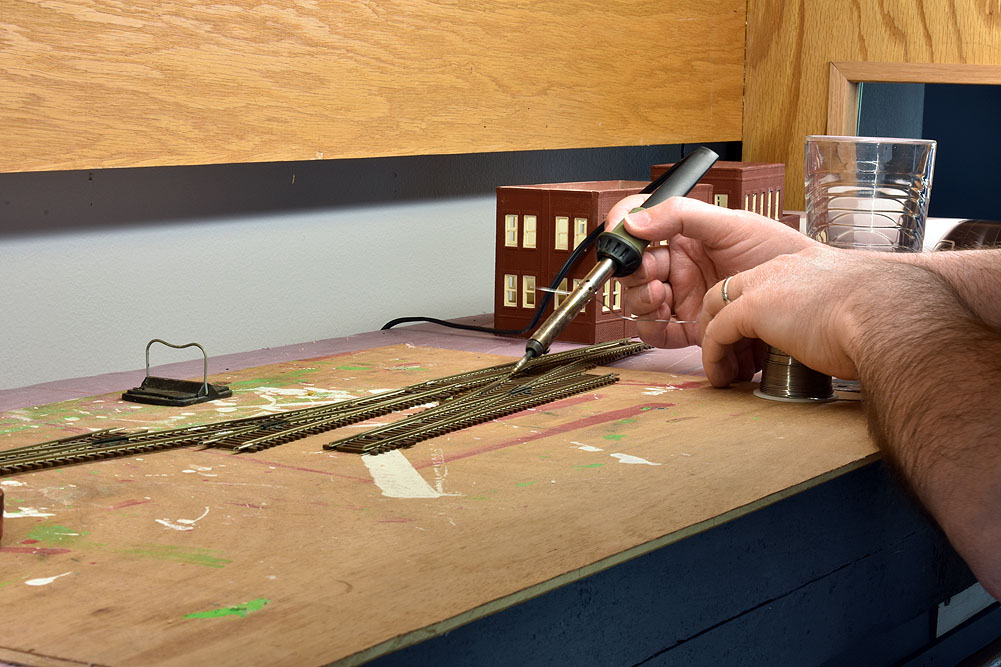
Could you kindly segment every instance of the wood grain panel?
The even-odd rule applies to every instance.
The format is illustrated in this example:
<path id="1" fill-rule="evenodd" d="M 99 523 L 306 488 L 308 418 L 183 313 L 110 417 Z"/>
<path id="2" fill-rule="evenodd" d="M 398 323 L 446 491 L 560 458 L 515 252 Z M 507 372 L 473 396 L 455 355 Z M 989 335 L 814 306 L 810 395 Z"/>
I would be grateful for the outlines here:
<path id="1" fill-rule="evenodd" d="M 803 148 L 805 135 L 827 132 L 829 73 L 832 62 L 875 63 L 926 63 L 964 65 L 1001 65 L 1001 2 L 997 0 L 886 0 L 879 2 L 836 0 L 785 2 L 781 0 L 748 0 L 748 24 L 743 156 L 746 160 L 783 162 L 787 165 L 786 204 L 789 209 L 803 209 Z"/>
<path id="2" fill-rule="evenodd" d="M 0 18 L 0 171 L 10 171 L 362 157 L 739 140 L 741 128 L 745 4 L 742 0 L 687 0 L 676 2 L 605 0 L 456 2 L 445 0 L 294 0 L 203 2 L 188 0 L 2 0 Z"/>

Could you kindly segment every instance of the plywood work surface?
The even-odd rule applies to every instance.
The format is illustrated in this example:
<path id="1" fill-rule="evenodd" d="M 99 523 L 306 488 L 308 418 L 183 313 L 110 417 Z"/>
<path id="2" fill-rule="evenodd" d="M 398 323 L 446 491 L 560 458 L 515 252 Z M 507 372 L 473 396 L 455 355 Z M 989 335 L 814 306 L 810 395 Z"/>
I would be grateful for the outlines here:
<path id="1" fill-rule="evenodd" d="M 363 660 L 429 636 L 643 552 L 707 528 L 842 472 L 875 455 L 856 403 L 805 405 L 766 402 L 751 395 L 751 386 L 714 391 L 703 378 L 622 369 L 620 383 L 376 457 L 327 452 L 321 445 L 373 423 L 362 424 L 244 456 L 216 450 L 184 449 L 29 473 L 0 479 L 7 500 L 0 558 L 0 660 L 31 664 L 191 665 L 308 664 Z M 357 396 L 512 360 L 488 354 L 399 345 L 240 371 L 210 378 L 233 387 L 233 398 L 185 409 L 127 404 L 110 395 L 0 413 L 0 450 L 108 426 L 162 427 L 226 419 Z"/>

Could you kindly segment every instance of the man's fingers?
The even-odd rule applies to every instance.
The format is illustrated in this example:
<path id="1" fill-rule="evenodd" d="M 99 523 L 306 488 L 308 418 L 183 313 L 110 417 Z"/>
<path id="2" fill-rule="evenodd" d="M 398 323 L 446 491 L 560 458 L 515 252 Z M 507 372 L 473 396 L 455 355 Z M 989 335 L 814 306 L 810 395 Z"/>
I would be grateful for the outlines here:
<path id="1" fill-rule="evenodd" d="M 638 194 L 625 197 L 614 205 L 609 211 L 606 217 L 606 229 L 612 229 L 630 215 L 630 211 L 643 205 L 649 194 Z M 646 214 L 641 213 L 633 214 L 639 216 Z"/>
<path id="2" fill-rule="evenodd" d="M 656 311 L 665 300 L 666 291 L 664 283 L 654 281 L 635 287 L 627 288 L 625 292 L 625 302 L 627 310 L 638 317 Z"/>
<path id="3" fill-rule="evenodd" d="M 746 300 L 736 299 L 720 309 L 712 319 L 705 324 L 702 337 L 703 365 L 706 374 L 713 386 L 721 387 L 728 385 L 739 376 L 741 371 L 734 348 L 737 343 L 746 338 L 759 338 L 750 319 Z"/>
<path id="4" fill-rule="evenodd" d="M 716 283 L 707 290 L 703 298 L 702 309 L 700 320 L 700 339 L 704 339 L 707 326 L 725 307 L 738 299 L 742 293 L 743 283 L 747 274 L 743 273 L 728 277 Z"/>
<path id="5" fill-rule="evenodd" d="M 670 248 L 659 246 L 649 249 L 643 253 L 640 266 L 631 275 L 620 277 L 620 282 L 627 287 L 637 286 L 652 281 L 666 282 L 670 274 Z"/>
<path id="6" fill-rule="evenodd" d="M 732 234 L 736 220 L 734 211 L 686 197 L 671 197 L 663 202 L 643 211 L 625 215 L 625 230 L 638 237 L 651 240 L 660 239 L 670 239 L 679 234 L 694 239 L 699 240 L 711 246 L 722 246 L 725 239 Z"/>

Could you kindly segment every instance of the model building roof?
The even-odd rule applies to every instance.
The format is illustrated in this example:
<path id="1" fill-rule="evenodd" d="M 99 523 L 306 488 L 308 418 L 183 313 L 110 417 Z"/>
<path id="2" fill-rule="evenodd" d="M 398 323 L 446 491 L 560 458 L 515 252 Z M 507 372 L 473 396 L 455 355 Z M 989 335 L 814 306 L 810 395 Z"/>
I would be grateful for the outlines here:
<path id="1" fill-rule="evenodd" d="M 537 190 L 543 189 L 558 190 L 591 191 L 603 191 L 634 188 L 642 188 L 649 184 L 646 181 L 618 180 L 601 180 L 597 181 L 588 181 L 542 184 L 521 185 L 511 186 L 501 186 L 507 188 L 521 188 Z"/>

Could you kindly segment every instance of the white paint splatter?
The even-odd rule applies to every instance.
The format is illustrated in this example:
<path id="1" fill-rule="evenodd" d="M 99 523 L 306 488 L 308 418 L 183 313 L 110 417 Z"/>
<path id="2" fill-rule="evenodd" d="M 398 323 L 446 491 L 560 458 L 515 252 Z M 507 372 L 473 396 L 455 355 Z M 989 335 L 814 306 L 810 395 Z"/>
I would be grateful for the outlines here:
<path id="1" fill-rule="evenodd" d="M 154 521 L 174 530 L 183 531 L 189 531 L 194 529 L 196 523 L 207 516 L 210 510 L 210 507 L 205 507 L 205 510 L 202 515 L 195 519 L 177 519 L 175 523 L 167 519 L 157 519 Z"/>
<path id="2" fill-rule="evenodd" d="M 361 456 L 363 461 L 369 470 L 374 482 L 380 489 L 384 496 L 398 498 L 436 498 L 442 495 L 433 488 L 424 480 L 405 456 L 398 450 L 393 450 L 381 454 Z"/>
<path id="3" fill-rule="evenodd" d="M 5 480 L 0 482 L 0 486 L 26 486 L 26 483 L 20 481 L 14 480 Z"/>
<path id="4" fill-rule="evenodd" d="M 655 396 L 659 396 L 671 391 L 678 389 L 673 386 L 664 386 L 662 387 L 647 387 L 645 392 L 641 392 L 645 395 Z"/>
<path id="5" fill-rule="evenodd" d="M 41 511 L 49 508 L 46 508 L 18 507 L 18 512 L 3 512 L 3 518 L 17 518 L 40 517 L 50 517 L 56 515 L 52 513 L 46 513 Z"/>
<path id="6" fill-rule="evenodd" d="M 61 574 L 44 578 L 39 578 L 27 580 L 23 583 L 30 586 L 42 586 L 50 584 L 57 579 L 61 577 L 66 576 L 73 572 L 68 572 Z"/>
<path id="7" fill-rule="evenodd" d="M 206 477 L 217 477 L 216 474 L 207 473 L 213 468 L 195 465 L 191 465 L 189 469 L 184 469 L 180 472 L 190 474 L 194 473 L 199 474 Z"/>
<path id="8" fill-rule="evenodd" d="M 572 441 L 571 444 L 575 445 L 578 450 L 589 452 L 600 452 L 604 449 L 574 441 Z"/>
<path id="9" fill-rule="evenodd" d="M 449 493 L 444 491 L 444 483 L 448 473 L 445 457 L 442 449 L 439 447 L 432 453 L 432 463 L 435 476 L 435 488 L 439 495 L 444 496 L 458 496 L 463 494 L 456 492 Z"/>
<path id="10" fill-rule="evenodd" d="M 613 453 L 609 455 L 617 459 L 622 463 L 629 464 L 635 464 L 659 466 L 661 463 L 655 463 L 639 457 L 621 453 Z"/>

